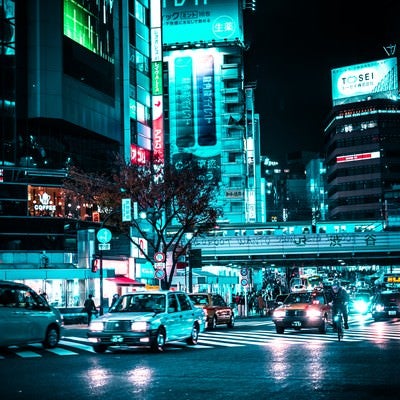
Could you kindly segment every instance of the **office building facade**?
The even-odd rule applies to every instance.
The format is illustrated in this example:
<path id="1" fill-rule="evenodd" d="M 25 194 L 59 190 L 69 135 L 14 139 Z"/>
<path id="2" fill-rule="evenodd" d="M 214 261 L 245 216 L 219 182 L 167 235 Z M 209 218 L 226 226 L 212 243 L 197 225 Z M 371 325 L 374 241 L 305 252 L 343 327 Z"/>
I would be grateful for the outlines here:
<path id="1" fill-rule="evenodd" d="M 259 125 L 254 103 L 254 85 L 245 85 L 243 65 L 244 50 L 242 13 L 248 2 L 239 1 L 185 2 L 150 0 L 14 0 L 0 0 L 2 24 L 5 28 L 0 46 L 0 181 L 0 236 L 1 278 L 17 280 L 33 279 L 54 283 L 57 279 L 58 290 L 51 297 L 60 297 L 60 305 L 70 306 L 85 296 L 84 291 L 94 290 L 93 275 L 90 270 L 91 258 L 97 244 L 95 234 L 100 221 L 98 212 L 92 204 L 78 203 L 62 188 L 69 166 L 75 165 L 87 171 L 100 171 L 108 168 L 117 152 L 132 162 L 143 162 L 152 152 L 173 162 L 182 157 L 192 157 L 221 177 L 221 196 L 218 202 L 228 220 L 246 222 L 258 221 L 263 202 L 259 188 Z M 181 12 L 184 7 L 186 15 L 202 14 L 201 20 L 210 30 L 197 29 L 194 37 L 181 44 L 180 54 L 176 53 L 167 36 L 177 32 L 177 24 L 171 22 L 171 12 Z M 104 267 L 119 275 L 139 276 L 144 280 L 152 281 L 154 271 L 138 265 L 128 246 L 126 251 L 120 246 L 113 260 L 105 260 Z M 194 107 L 193 114 L 188 115 L 187 106 Z M 180 112 L 180 121 L 173 120 Z M 191 70 L 185 61 L 192 63 Z M 188 85 L 194 85 L 189 93 Z"/>
<path id="2" fill-rule="evenodd" d="M 329 219 L 354 220 L 360 219 L 383 220 L 387 218 L 386 208 L 388 195 L 396 190 L 400 177 L 400 145 L 399 120 L 400 108 L 398 104 L 398 69 L 396 56 L 385 59 L 332 70 L 332 79 L 333 109 L 328 117 L 324 135 L 325 139 L 325 153 L 327 172 L 327 187 L 329 211 Z"/>

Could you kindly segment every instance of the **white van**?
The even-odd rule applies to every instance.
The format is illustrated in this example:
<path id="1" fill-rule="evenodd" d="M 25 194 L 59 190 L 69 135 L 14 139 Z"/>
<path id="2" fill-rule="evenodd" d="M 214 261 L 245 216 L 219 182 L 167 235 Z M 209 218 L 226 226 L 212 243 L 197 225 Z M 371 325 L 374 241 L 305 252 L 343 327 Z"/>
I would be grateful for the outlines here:
<path id="1" fill-rule="evenodd" d="M 6 347 L 12 345 L 23 345 L 40 342 L 46 348 L 53 348 L 57 346 L 62 334 L 62 317 L 59 311 L 48 304 L 46 299 L 41 296 L 25 284 L 8 281 L 0 280 L 0 347 Z"/>

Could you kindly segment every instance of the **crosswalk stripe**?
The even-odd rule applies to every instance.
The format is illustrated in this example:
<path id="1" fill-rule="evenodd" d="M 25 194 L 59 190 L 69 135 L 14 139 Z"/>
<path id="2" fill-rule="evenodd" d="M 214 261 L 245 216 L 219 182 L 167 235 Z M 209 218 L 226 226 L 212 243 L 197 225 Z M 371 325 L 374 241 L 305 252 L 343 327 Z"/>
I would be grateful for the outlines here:
<path id="1" fill-rule="evenodd" d="M 280 344 L 289 345 L 326 345 L 331 342 L 337 342 L 337 336 L 330 326 L 326 334 L 321 334 L 317 331 L 313 332 L 304 329 L 300 332 L 290 329 L 285 330 L 284 334 L 275 333 L 274 324 L 270 319 L 264 321 L 242 321 L 232 329 L 224 327 L 218 327 L 211 331 L 205 331 L 200 334 L 198 346 L 190 346 L 196 349 L 209 349 L 219 347 L 242 347 L 250 345 L 259 346 L 275 346 Z M 400 340 L 400 321 L 391 321 L 387 323 L 374 322 L 372 318 L 359 320 L 350 320 L 350 329 L 345 331 L 343 342 L 356 342 L 367 341 L 377 344 L 392 340 Z M 63 336 L 58 345 L 55 349 L 44 349 L 41 343 L 30 344 L 29 347 L 10 346 L 7 350 L 15 356 L 22 358 L 32 358 L 45 357 L 46 353 L 51 353 L 57 356 L 63 356 L 80 355 L 79 351 L 94 353 L 93 347 L 89 343 L 87 337 Z M 186 347 L 180 342 L 168 344 L 169 350 L 179 351 Z M 244 331 L 241 327 L 254 327 L 253 331 Z M 0 360 L 7 359 L 7 354 L 0 354 Z"/>
<path id="2" fill-rule="evenodd" d="M 58 343 L 64 345 L 69 346 L 90 352 L 92 352 L 94 353 L 93 347 L 90 345 L 86 345 L 79 343 L 77 343 L 73 342 L 62 340 Z"/>
<path id="3" fill-rule="evenodd" d="M 229 347 L 243 347 L 244 345 L 232 343 L 224 342 L 220 342 L 219 341 L 218 346 Z M 210 341 L 199 338 L 201 339 L 198 340 L 202 342 L 200 343 L 205 343 L 213 345 L 216 345 L 216 342 L 214 341 Z"/>
<path id="4" fill-rule="evenodd" d="M 32 351 L 16 351 L 15 354 L 22 358 L 33 358 L 42 357 L 41 355 Z"/>
<path id="5" fill-rule="evenodd" d="M 46 349 L 46 351 L 50 352 L 57 355 L 64 356 L 76 355 L 80 354 L 60 347 L 59 347 L 52 349 Z"/>

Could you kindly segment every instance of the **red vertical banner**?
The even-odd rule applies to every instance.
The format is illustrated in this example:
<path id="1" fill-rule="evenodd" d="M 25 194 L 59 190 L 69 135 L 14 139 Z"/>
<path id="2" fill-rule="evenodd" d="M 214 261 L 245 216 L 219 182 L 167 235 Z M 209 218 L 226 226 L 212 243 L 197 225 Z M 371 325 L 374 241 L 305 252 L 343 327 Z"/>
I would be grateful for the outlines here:
<path id="1" fill-rule="evenodd" d="M 153 96 L 153 153 L 156 164 L 164 164 L 164 139 L 163 134 L 164 136 L 163 121 L 163 106 L 162 96 Z"/>

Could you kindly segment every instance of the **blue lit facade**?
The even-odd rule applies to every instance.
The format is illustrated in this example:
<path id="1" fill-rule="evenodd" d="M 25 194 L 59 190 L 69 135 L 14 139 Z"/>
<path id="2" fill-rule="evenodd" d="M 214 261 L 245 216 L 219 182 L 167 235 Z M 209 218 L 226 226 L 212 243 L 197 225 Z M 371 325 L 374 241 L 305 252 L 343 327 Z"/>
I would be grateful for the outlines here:
<path id="1" fill-rule="evenodd" d="M 222 208 L 224 213 L 223 222 L 240 223 L 249 223 L 262 222 L 265 217 L 265 199 L 262 195 L 260 160 L 260 129 L 258 116 L 255 112 L 254 95 L 255 86 L 245 84 L 243 61 L 244 54 L 243 33 L 243 3 L 237 0 L 227 1 L 218 0 L 211 2 L 179 3 L 167 0 L 163 4 L 163 42 L 167 99 L 166 130 L 167 155 L 172 163 L 176 165 L 185 160 L 193 160 L 207 167 L 211 176 L 219 177 L 221 190 L 217 206 Z"/>
<path id="2" fill-rule="evenodd" d="M 60 305 L 70 306 L 86 297 L 85 290 L 94 290 L 95 276 L 90 269 L 91 256 L 96 250 L 95 229 L 100 218 L 91 204 L 77 204 L 64 192 L 62 184 L 69 166 L 75 165 L 89 171 L 102 171 L 112 164 L 117 152 L 133 162 L 145 159 L 153 148 L 152 125 L 152 101 L 150 13 L 150 0 L 31 0 L 0 0 L 2 25 L 7 33 L 1 36 L 0 47 L 0 279 L 21 280 L 34 280 L 35 284 L 48 285 L 46 291 L 52 300 L 57 298 Z M 105 270 L 118 274 L 133 276 L 136 268 L 129 253 L 129 247 L 126 243 L 118 247 L 116 243 L 104 264 Z M 42 259 L 45 255 L 48 260 L 47 269 L 42 268 Z M 159 9 L 161 2 L 152 1 Z"/>

